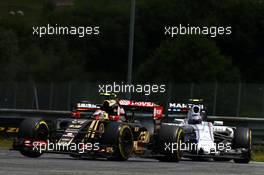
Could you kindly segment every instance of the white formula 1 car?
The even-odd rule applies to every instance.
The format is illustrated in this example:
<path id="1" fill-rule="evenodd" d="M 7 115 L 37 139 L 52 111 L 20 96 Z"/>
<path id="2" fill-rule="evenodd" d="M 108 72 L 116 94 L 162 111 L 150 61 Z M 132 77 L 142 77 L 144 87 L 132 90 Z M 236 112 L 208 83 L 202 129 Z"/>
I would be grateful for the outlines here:
<path id="1" fill-rule="evenodd" d="M 185 133 L 184 143 L 180 145 L 183 152 L 183 157 L 187 157 L 196 160 L 201 160 L 209 158 L 212 158 L 216 161 L 229 161 L 233 159 L 235 163 L 249 163 L 251 157 L 252 137 L 251 130 L 248 128 L 223 126 L 223 121 L 214 121 L 214 123 L 208 122 L 204 120 L 205 118 L 204 106 L 200 104 L 199 105 L 191 104 L 170 103 L 169 110 L 170 114 L 174 112 L 184 111 L 188 113 L 185 119 L 181 119 L 174 117 L 168 122 L 179 126 L 183 128 Z"/>

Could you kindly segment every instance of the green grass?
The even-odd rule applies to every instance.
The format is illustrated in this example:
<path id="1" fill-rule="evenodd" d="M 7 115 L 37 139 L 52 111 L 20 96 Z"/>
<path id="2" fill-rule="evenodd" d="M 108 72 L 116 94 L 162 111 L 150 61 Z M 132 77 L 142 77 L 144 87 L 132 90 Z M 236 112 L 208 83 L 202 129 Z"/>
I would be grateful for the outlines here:
<path id="1" fill-rule="evenodd" d="M 263 162 L 264 162 L 264 152 L 259 152 L 257 153 L 253 153 L 252 158 L 254 161 Z"/>
<path id="2" fill-rule="evenodd" d="M 264 162 L 264 146 L 254 146 L 253 148 L 252 159 L 255 161 Z"/>
<path id="3" fill-rule="evenodd" d="M 12 148 L 12 144 L 13 140 L 12 138 L 0 138 L 0 149 L 8 149 Z"/>

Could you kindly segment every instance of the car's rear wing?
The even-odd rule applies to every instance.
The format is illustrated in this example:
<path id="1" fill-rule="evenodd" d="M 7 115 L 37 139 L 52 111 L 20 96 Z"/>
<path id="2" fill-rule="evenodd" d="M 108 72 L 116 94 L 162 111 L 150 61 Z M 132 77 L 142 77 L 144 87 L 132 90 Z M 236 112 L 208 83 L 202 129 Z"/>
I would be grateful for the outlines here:
<path id="1" fill-rule="evenodd" d="M 123 107 L 124 108 L 126 112 L 138 112 L 143 114 L 146 113 L 152 114 L 153 119 L 160 119 L 163 117 L 163 113 L 164 109 L 163 106 L 156 104 L 152 102 L 137 101 L 129 100 L 119 100 L 119 105 Z"/>
<path id="2" fill-rule="evenodd" d="M 94 111 L 100 108 L 100 105 L 98 104 L 94 104 L 89 102 L 83 101 L 85 102 L 78 102 L 76 105 L 76 111 Z"/>
<path id="3" fill-rule="evenodd" d="M 153 118 L 154 119 L 160 119 L 163 117 L 163 113 L 164 109 L 163 106 L 161 106 L 152 102 L 135 101 L 129 100 L 120 100 L 118 101 L 120 106 L 123 107 L 126 113 L 131 113 L 136 114 L 134 113 L 140 114 L 137 116 L 141 116 L 145 114 L 151 115 Z M 96 110 L 100 109 L 101 105 L 99 104 L 92 103 L 88 101 L 81 101 L 83 102 L 78 102 L 74 107 L 72 114 L 72 116 L 76 118 L 80 118 L 81 116 L 85 116 L 92 115 Z"/>
<path id="4" fill-rule="evenodd" d="M 197 105 L 203 110 L 205 110 L 205 106 L 202 99 L 189 99 L 188 102 L 182 103 L 174 102 L 170 102 L 168 105 L 168 114 L 187 114 L 189 110 L 193 105 Z"/>
<path id="5" fill-rule="evenodd" d="M 98 104 L 92 103 L 88 101 L 80 101 L 82 102 L 77 102 L 73 109 L 72 116 L 76 118 L 80 118 L 81 116 L 92 115 L 96 110 L 100 109 L 100 105 Z"/>

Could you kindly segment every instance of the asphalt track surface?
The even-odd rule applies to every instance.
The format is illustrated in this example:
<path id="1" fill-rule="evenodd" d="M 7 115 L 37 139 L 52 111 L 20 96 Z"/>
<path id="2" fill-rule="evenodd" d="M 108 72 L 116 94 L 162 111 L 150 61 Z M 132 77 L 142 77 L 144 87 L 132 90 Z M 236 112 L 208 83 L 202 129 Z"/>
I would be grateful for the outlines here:
<path id="1" fill-rule="evenodd" d="M 178 163 L 159 162 L 155 160 L 149 159 L 132 158 L 125 162 L 118 162 L 102 160 L 80 160 L 72 158 L 66 155 L 50 154 L 43 155 L 42 157 L 36 159 L 24 157 L 17 152 L 6 150 L 0 150 L 0 174 L 24 175 L 34 174 L 41 175 L 55 174 L 56 175 L 65 175 L 72 174 L 77 175 L 82 174 L 105 175 L 117 175 L 140 174 L 144 175 L 148 174 L 155 175 L 165 175 L 169 174 L 180 175 L 218 175 L 222 174 L 235 175 L 264 175 L 264 163 L 252 162 L 248 164 L 236 164 L 231 161 L 229 162 L 215 162 L 211 161 L 207 162 L 195 162 L 188 160 L 184 160 Z"/>

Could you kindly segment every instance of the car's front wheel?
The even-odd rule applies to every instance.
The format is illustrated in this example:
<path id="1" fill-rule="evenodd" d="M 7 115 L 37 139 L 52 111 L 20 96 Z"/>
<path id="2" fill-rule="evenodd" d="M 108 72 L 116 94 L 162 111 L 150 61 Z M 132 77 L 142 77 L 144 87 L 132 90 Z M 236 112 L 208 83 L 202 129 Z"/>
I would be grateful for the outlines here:
<path id="1" fill-rule="evenodd" d="M 159 152 L 165 156 L 161 156 L 157 157 L 158 160 L 163 161 L 169 161 L 178 162 L 182 158 L 183 152 L 181 149 L 181 145 L 184 141 L 184 132 L 182 128 L 174 125 L 162 124 L 160 129 L 158 133 L 158 142 Z"/>
<path id="2" fill-rule="evenodd" d="M 234 149 L 241 149 L 242 151 L 242 157 L 240 158 L 234 159 L 234 162 L 237 163 L 249 163 L 249 162 L 251 158 L 252 139 L 252 136 L 251 129 L 247 128 L 237 127 L 234 133 L 233 146 Z"/>
<path id="3" fill-rule="evenodd" d="M 21 154 L 27 157 L 36 158 L 41 156 L 42 154 L 43 153 L 39 150 L 36 150 L 36 147 L 33 147 L 35 141 L 40 142 L 45 142 L 48 140 L 49 134 L 49 129 L 48 125 L 43 119 L 37 118 L 28 118 L 30 119 L 26 119 L 20 124 L 19 131 L 17 139 L 21 141 L 22 143 L 19 150 Z"/>

